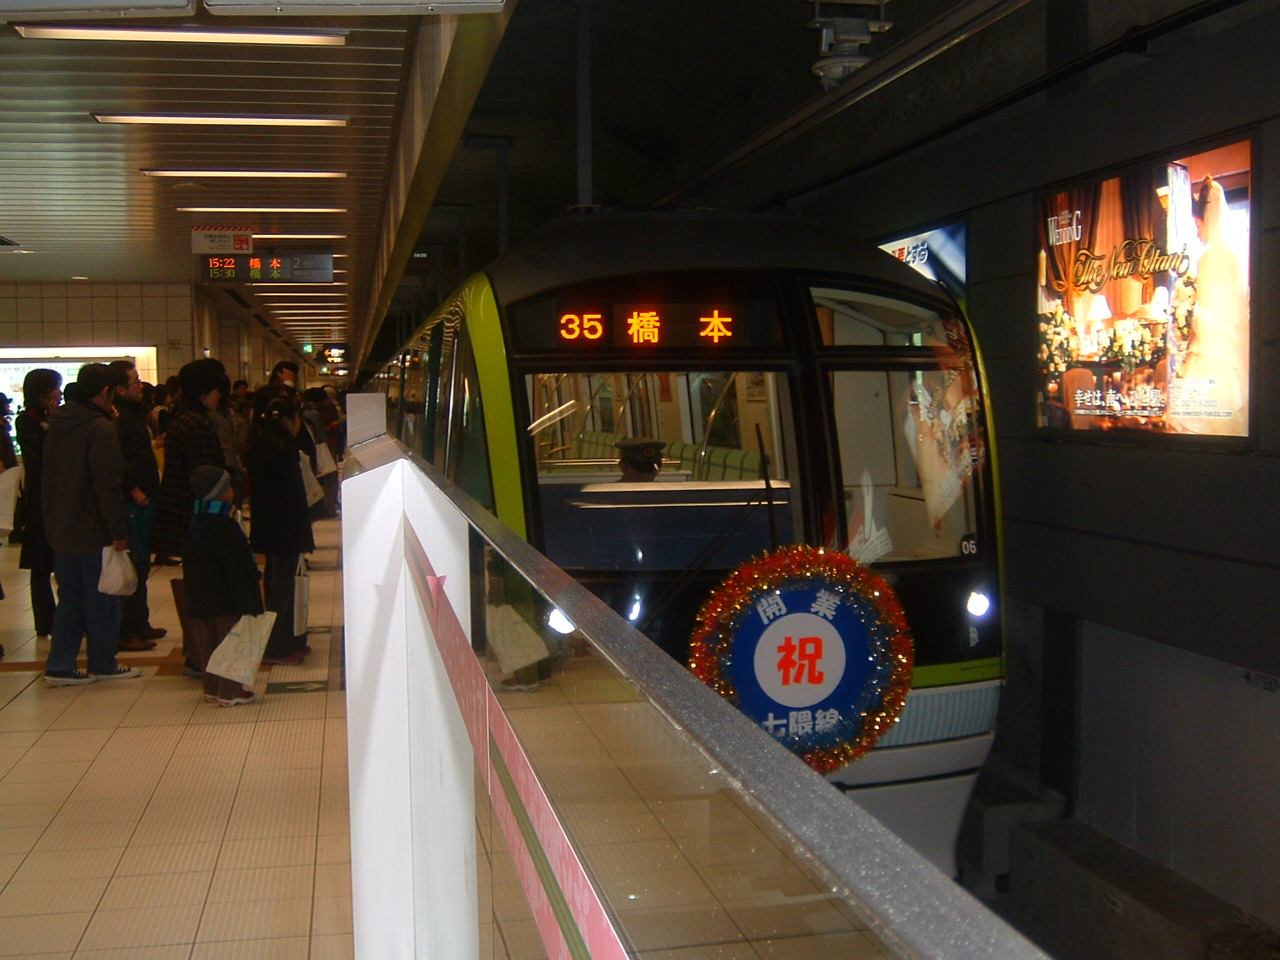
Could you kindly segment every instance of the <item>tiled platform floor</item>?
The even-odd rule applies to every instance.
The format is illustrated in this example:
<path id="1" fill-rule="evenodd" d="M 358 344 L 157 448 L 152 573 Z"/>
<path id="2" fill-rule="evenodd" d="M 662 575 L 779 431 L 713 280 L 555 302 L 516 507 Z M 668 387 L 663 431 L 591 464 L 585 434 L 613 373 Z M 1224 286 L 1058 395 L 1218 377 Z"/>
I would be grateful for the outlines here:
<path id="1" fill-rule="evenodd" d="M 197 681 L 183 677 L 179 627 L 169 584 L 178 568 L 155 567 L 150 582 L 152 623 L 170 631 L 154 652 L 121 655 L 121 662 L 143 669 L 143 678 L 53 689 L 40 680 L 48 645 L 34 639 L 26 572 L 17 569 L 18 547 L 0 546 L 0 580 L 8 596 L 0 603 L 0 640 L 8 654 L 0 664 L 0 957 L 50 960 L 347 960 L 352 954 L 346 731 L 341 665 L 342 603 L 338 520 L 316 523 L 317 552 L 312 556 L 310 636 L 313 653 L 304 666 L 263 668 L 255 687 L 260 703 L 227 709 L 202 702 Z"/>

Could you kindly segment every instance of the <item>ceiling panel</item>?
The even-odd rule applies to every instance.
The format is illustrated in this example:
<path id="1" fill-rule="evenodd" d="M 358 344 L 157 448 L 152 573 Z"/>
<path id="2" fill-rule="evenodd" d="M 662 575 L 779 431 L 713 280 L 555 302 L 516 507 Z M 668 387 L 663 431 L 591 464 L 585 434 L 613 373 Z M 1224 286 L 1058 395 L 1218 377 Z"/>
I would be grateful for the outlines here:
<path id="1" fill-rule="evenodd" d="M 0 235 L 19 245 L 0 253 L 0 282 L 65 282 L 75 276 L 119 281 L 191 283 L 198 276 L 189 238 L 191 226 L 215 223 L 252 225 L 261 233 L 338 234 L 347 239 L 256 241 L 256 253 L 267 249 L 346 253 L 338 265 L 357 291 L 375 250 L 416 20 L 401 17 L 261 19 L 201 16 L 177 24 L 225 30 L 319 29 L 346 37 L 343 46 L 281 46 L 23 38 L 14 24 L 0 25 Z M 338 116 L 346 119 L 345 127 L 289 127 L 99 123 L 93 115 L 112 113 L 265 116 Z M 254 179 L 143 175 L 153 169 L 188 171 L 210 170 L 339 171 L 346 176 L 332 179 Z M 183 207 L 341 208 L 342 213 L 219 213 L 184 211 Z M 175 20 L 130 20 L 128 26 L 176 27 Z"/>

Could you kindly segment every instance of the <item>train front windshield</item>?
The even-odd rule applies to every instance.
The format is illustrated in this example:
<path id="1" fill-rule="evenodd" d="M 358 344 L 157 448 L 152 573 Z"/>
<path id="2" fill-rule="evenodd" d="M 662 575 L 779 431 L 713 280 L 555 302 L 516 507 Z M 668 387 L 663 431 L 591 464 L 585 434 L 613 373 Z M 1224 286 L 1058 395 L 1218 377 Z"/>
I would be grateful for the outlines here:
<path id="1" fill-rule="evenodd" d="M 761 552 L 796 539 L 786 455 L 780 441 L 780 403 L 776 376 L 770 372 L 645 372 L 531 374 L 526 377 L 532 420 L 545 553 L 565 569 L 612 571 L 728 569 Z"/>

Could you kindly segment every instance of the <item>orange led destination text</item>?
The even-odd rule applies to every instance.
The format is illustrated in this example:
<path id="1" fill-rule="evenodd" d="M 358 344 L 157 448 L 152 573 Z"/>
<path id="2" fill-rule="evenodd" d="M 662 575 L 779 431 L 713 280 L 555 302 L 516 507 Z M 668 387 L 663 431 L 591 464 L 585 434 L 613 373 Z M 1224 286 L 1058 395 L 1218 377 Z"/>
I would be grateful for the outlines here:
<path id="1" fill-rule="evenodd" d="M 660 343 L 661 321 L 659 314 L 655 311 L 633 311 L 631 315 L 627 320 L 628 326 L 628 335 L 633 343 L 638 344 L 648 343 L 655 344 Z"/>
<path id="2" fill-rule="evenodd" d="M 601 314 L 584 313 L 580 315 L 574 314 L 563 315 L 560 319 L 560 328 L 559 332 L 562 339 L 569 340 L 585 339 L 590 340 L 597 340 L 602 337 L 604 330 Z"/>
<path id="3" fill-rule="evenodd" d="M 700 322 L 704 325 L 699 335 L 704 338 L 710 338 L 714 344 L 718 344 L 721 338 L 728 338 L 734 336 L 729 326 L 733 321 L 733 317 L 720 317 L 718 309 L 713 309 L 711 317 L 701 317 Z"/>

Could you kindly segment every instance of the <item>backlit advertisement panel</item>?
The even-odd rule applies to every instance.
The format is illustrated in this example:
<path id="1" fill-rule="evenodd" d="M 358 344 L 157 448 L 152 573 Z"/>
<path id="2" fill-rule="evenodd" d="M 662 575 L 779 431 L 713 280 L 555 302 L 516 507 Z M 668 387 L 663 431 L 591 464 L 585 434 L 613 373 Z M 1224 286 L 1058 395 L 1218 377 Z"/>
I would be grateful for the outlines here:
<path id="1" fill-rule="evenodd" d="M 960 221 L 945 224 L 934 228 L 888 239 L 879 244 L 880 249 L 893 255 L 923 275 L 941 283 L 962 306 L 966 308 L 966 223 Z"/>
<path id="2" fill-rule="evenodd" d="M 1154 433 L 1244 438 L 1249 434 L 1249 260 L 1251 143 L 1244 142 L 1140 167 L 1121 175 L 1044 195 L 1038 201 L 1038 424 L 1045 428 L 1080 431 L 1123 429 Z"/>

